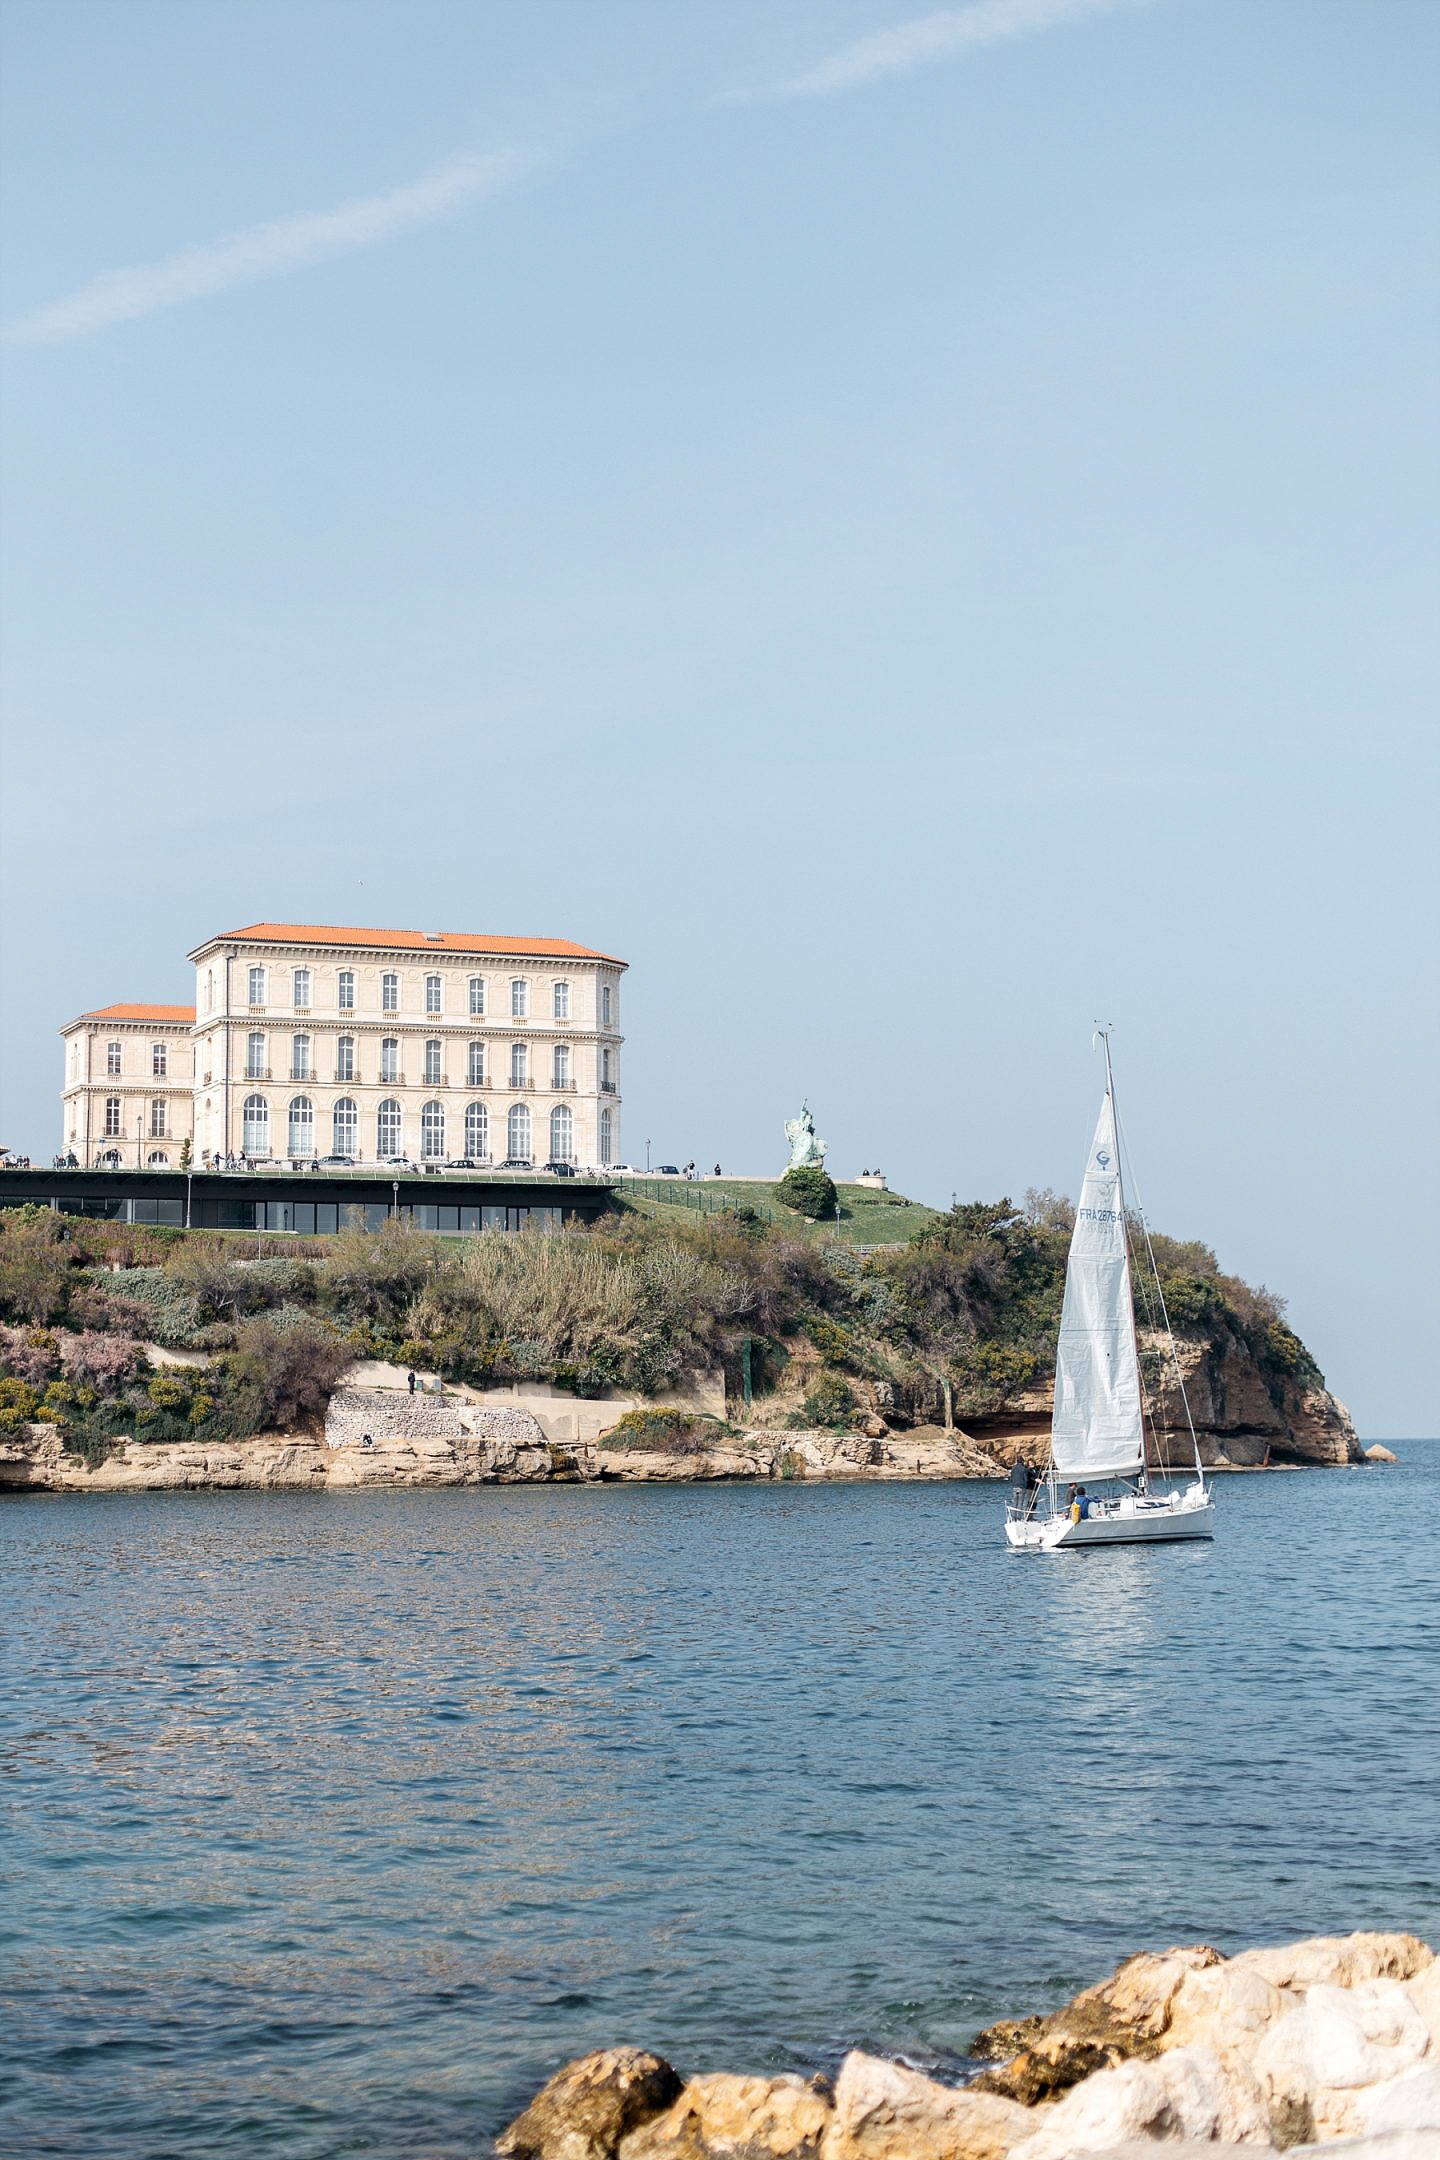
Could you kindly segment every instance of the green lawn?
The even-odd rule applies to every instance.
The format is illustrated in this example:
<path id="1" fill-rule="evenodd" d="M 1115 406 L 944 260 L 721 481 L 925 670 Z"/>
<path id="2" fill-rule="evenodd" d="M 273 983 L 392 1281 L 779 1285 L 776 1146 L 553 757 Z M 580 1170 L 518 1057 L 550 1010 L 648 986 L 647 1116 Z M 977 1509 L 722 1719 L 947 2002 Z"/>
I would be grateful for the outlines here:
<path id="1" fill-rule="evenodd" d="M 673 1213 L 713 1211 L 721 1207 L 750 1207 L 763 1216 L 767 1210 L 776 1223 L 809 1236 L 839 1235 L 844 1241 L 866 1246 L 905 1243 L 942 1212 L 898 1195 L 842 1183 L 837 1186 L 842 1211 L 838 1224 L 832 1219 L 813 1224 L 776 1201 L 774 1183 L 726 1179 L 697 1181 L 641 1179 L 625 1180 L 616 1200 L 660 1220 Z"/>

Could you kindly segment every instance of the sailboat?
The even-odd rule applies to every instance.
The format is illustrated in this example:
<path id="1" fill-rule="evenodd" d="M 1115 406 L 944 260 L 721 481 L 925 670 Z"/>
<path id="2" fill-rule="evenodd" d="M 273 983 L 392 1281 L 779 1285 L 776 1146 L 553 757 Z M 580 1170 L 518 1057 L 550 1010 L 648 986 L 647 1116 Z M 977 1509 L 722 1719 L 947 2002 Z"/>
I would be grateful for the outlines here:
<path id="1" fill-rule="evenodd" d="M 1007 1541 L 1013 1549 L 1049 1551 L 1214 1537 L 1214 1503 L 1206 1481 L 1150 1239 L 1142 1216 L 1127 1213 L 1108 1029 L 1103 1029 L 1106 1089 L 1085 1170 L 1068 1257 L 1057 1351 L 1049 1467 L 1043 1482 L 1017 1465 L 1004 1524 Z M 1142 1235 L 1160 1323 L 1166 1336 L 1193 1454 L 1194 1479 L 1183 1487 L 1152 1484 L 1131 1275 L 1131 1232 Z"/>

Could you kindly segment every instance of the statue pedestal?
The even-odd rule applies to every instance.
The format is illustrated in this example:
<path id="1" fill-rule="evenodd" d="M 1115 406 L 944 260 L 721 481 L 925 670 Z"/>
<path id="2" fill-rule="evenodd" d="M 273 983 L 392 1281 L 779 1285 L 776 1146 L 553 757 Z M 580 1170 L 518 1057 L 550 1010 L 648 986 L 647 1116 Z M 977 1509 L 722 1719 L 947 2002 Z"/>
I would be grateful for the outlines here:
<path id="1" fill-rule="evenodd" d="M 886 1175 L 879 1173 L 865 1173 L 850 1181 L 860 1187 L 882 1191 L 888 1190 Z"/>

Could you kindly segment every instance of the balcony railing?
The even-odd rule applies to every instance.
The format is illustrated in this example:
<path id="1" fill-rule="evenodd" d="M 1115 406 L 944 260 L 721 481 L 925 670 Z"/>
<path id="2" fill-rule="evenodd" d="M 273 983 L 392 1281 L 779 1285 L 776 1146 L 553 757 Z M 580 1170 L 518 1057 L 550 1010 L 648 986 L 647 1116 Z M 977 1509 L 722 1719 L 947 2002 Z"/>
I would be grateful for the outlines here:
<path id="1" fill-rule="evenodd" d="M 577 1083 L 573 1078 L 554 1075 L 551 1080 L 550 1087 L 552 1092 L 566 1092 L 575 1090 Z"/>
<path id="2" fill-rule="evenodd" d="M 358 1073 L 353 1070 L 347 1070 L 336 1068 L 333 1075 L 334 1084 L 361 1084 Z"/>
<path id="3" fill-rule="evenodd" d="M 316 1077 L 312 1069 L 292 1066 L 288 1075 L 290 1082 L 301 1082 L 312 1083 Z"/>
<path id="4" fill-rule="evenodd" d="M 466 1085 L 470 1090 L 488 1090 L 494 1084 L 491 1079 L 483 1074 L 477 1075 L 472 1074 L 467 1080 Z"/>
<path id="5" fill-rule="evenodd" d="M 609 1094 L 614 1094 L 618 1092 L 618 1083 L 611 1079 L 602 1079 L 599 1083 L 600 1091 Z"/>
<path id="6" fill-rule="evenodd" d="M 378 1085 L 387 1087 L 406 1086 L 406 1079 L 402 1070 L 388 1073 L 382 1072 L 379 1077 Z"/>
<path id="7" fill-rule="evenodd" d="M 425 1088 L 448 1088 L 450 1083 L 447 1075 L 441 1074 L 427 1074 L 422 1083 Z"/>
<path id="8" fill-rule="evenodd" d="M 268 1066 L 247 1066 L 244 1075 L 245 1081 L 259 1081 L 268 1082 L 272 1080 L 272 1069 Z M 207 1075 L 205 1084 L 209 1084 L 209 1076 Z"/>
<path id="9" fill-rule="evenodd" d="M 532 1078 L 525 1076 L 518 1076 L 512 1072 L 509 1079 L 508 1084 L 510 1091 L 533 1091 L 535 1087 L 535 1082 Z"/>

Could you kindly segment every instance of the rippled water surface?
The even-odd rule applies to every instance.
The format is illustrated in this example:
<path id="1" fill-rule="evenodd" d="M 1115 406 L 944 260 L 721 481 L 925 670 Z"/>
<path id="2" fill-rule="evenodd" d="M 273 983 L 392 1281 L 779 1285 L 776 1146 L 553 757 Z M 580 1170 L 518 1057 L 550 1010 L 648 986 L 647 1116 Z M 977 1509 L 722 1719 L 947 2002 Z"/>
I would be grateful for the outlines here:
<path id="1" fill-rule="evenodd" d="M 23 1497 L 0 1505 L 5 1659 L 0 1729 L 6 1815 L 0 1894 L 0 2146 L 17 2156 L 468 2155 L 569 2054 L 620 2039 L 655 2045 L 687 2069 L 816 2066 L 857 2042 L 952 2071 L 981 2021 L 1054 2001 L 1140 1944 L 1206 1938 L 1223 1945 L 1368 1924 L 1440 1929 L 1435 1773 L 1440 1756 L 1433 1579 L 1440 1448 L 1412 1443 L 1401 1468 L 1223 1480 L 1216 1545 L 1039 1558 L 1005 1553 L 995 1485 Z"/>

